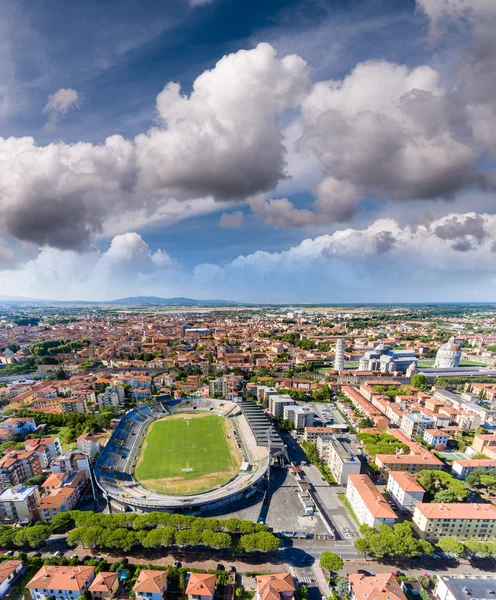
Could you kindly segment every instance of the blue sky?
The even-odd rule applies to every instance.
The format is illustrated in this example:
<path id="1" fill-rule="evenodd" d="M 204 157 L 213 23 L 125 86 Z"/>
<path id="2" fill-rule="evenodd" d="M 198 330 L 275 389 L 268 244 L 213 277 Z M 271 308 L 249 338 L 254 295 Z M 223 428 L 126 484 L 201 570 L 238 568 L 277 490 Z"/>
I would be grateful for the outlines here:
<path id="1" fill-rule="evenodd" d="M 0 0 L 0 136 L 11 139 L 0 150 L 0 271 L 11 295 L 103 299 L 140 293 L 179 294 L 271 301 L 409 301 L 486 298 L 493 290 L 492 253 L 494 247 L 494 143 L 489 132 L 496 127 L 493 80 L 496 44 L 486 44 L 487 28 L 496 23 L 496 10 L 489 0 L 317 0 L 295 1 L 182 0 L 51 2 L 49 11 L 45 3 Z M 385 289 L 399 273 L 403 281 L 392 297 Z M 416 265 L 405 281 L 404 258 Z M 482 57 L 480 73 L 472 68 L 475 56 Z M 473 277 L 484 279 L 475 293 Z M 300 277 L 305 283 L 298 289 L 292 282 Z M 469 268 L 475 257 L 481 272 Z"/>

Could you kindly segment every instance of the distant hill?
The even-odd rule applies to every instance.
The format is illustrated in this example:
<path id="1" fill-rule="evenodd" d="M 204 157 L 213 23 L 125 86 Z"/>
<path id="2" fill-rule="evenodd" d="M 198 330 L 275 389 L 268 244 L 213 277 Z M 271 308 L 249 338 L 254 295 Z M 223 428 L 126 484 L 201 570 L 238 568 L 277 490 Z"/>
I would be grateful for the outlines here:
<path id="1" fill-rule="evenodd" d="M 214 299 L 202 300 L 181 297 L 169 298 L 164 298 L 152 296 L 137 296 L 117 299 L 105 303 L 108 304 L 134 306 L 235 306 L 239 304 L 234 301 L 230 301 Z"/>

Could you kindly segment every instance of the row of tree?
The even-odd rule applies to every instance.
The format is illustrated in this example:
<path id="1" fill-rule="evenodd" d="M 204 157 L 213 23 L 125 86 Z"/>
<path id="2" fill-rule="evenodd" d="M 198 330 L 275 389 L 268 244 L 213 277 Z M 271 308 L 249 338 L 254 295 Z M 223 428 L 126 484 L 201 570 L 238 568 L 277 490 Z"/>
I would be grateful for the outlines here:
<path id="1" fill-rule="evenodd" d="M 245 552 L 252 552 L 256 551 L 269 552 L 277 550 L 280 544 L 279 539 L 269 532 L 261 532 L 233 537 L 230 533 L 218 532 L 207 529 L 176 529 L 172 526 L 160 527 L 150 530 L 136 530 L 125 528 L 109 528 L 97 526 L 78 527 L 69 532 L 67 539 L 67 543 L 74 546 L 81 545 L 87 548 L 97 549 L 118 550 L 128 552 L 133 548 L 138 546 L 157 549 L 167 548 L 174 545 L 182 547 L 189 546 L 202 546 L 214 549 L 221 549 L 230 548 Z"/>
<path id="2" fill-rule="evenodd" d="M 366 525 L 360 526 L 360 531 L 364 537 L 358 538 L 355 542 L 355 547 L 357 551 L 366 556 L 370 556 L 375 558 L 396 557 L 411 558 L 434 553 L 434 547 L 430 542 L 414 537 L 411 524 L 408 522 L 396 523 L 392 528 L 386 525 L 380 525 L 377 529 Z"/>
<path id="3" fill-rule="evenodd" d="M 0 525 L 0 547 L 5 547 L 9 548 L 16 547 L 27 547 L 36 548 L 48 539 L 51 534 L 51 529 L 48 525 L 37 524 L 32 526 L 18 528 L 6 525 Z"/>
<path id="4" fill-rule="evenodd" d="M 468 540 L 463 542 L 455 538 L 449 537 L 444 537 L 439 540 L 438 545 L 443 551 L 458 558 L 464 556 L 470 558 L 478 557 L 483 558 L 496 558 L 496 542 L 490 542 L 474 540 Z"/>
<path id="5" fill-rule="evenodd" d="M 255 523 L 251 521 L 234 518 L 223 520 L 212 518 L 195 517 L 190 515 L 172 514 L 165 512 L 154 512 L 142 514 L 132 513 L 107 514 L 84 511 L 71 511 L 66 513 L 60 513 L 52 518 L 51 525 L 54 530 L 68 530 L 74 528 L 83 528 L 96 527 L 110 529 L 121 528 L 136 531 L 148 530 L 160 527 L 172 527 L 175 531 L 188 530 L 222 532 L 242 535 L 260 533 L 269 531 L 267 526 L 261 523 Z"/>

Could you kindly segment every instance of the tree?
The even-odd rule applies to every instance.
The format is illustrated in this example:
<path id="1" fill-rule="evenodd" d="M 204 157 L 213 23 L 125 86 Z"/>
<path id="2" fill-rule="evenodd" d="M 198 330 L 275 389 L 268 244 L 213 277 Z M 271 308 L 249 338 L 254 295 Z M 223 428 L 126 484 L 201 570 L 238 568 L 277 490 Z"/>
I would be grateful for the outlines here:
<path id="1" fill-rule="evenodd" d="M 363 417 L 365 418 L 361 418 L 358 423 L 358 427 L 361 429 L 373 427 L 374 425 L 374 423 L 370 417 Z"/>
<path id="2" fill-rule="evenodd" d="M 53 531 L 66 531 L 75 524 L 71 512 L 62 512 L 53 516 L 50 523 Z"/>
<path id="3" fill-rule="evenodd" d="M 336 595 L 340 600 L 344 600 L 349 597 L 350 589 L 350 585 L 348 579 L 345 577 L 338 577 L 335 584 L 335 591 Z"/>
<path id="4" fill-rule="evenodd" d="M 455 503 L 458 499 L 456 495 L 452 490 L 448 489 L 444 489 L 436 493 L 434 497 L 434 502 L 439 503 Z"/>
<path id="5" fill-rule="evenodd" d="M 328 551 L 324 551 L 321 555 L 320 560 L 320 564 L 321 568 L 325 569 L 330 572 L 337 572 L 341 570 L 344 566 L 344 562 L 342 558 L 338 555 L 332 552 Z"/>
<path id="6" fill-rule="evenodd" d="M 461 542 L 455 538 L 449 537 L 444 537 L 439 540 L 438 545 L 443 551 L 453 555 L 459 557 L 463 555 L 465 551 L 465 545 Z"/>
<path id="7" fill-rule="evenodd" d="M 414 374 L 411 379 L 411 383 L 412 387 L 416 388 L 422 391 L 426 391 L 428 389 L 429 385 L 429 384 L 428 380 L 426 376 L 421 374 Z"/>

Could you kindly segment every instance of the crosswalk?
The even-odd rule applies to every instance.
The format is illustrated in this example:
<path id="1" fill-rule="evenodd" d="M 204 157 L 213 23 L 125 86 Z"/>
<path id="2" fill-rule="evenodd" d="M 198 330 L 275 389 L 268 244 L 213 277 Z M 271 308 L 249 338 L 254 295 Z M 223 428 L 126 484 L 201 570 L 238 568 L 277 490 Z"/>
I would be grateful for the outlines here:
<path id="1" fill-rule="evenodd" d="M 351 541 L 353 538 L 353 532 L 349 529 L 349 524 L 346 519 L 342 516 L 338 514 L 332 514 L 332 520 L 342 537 L 347 540 Z"/>

